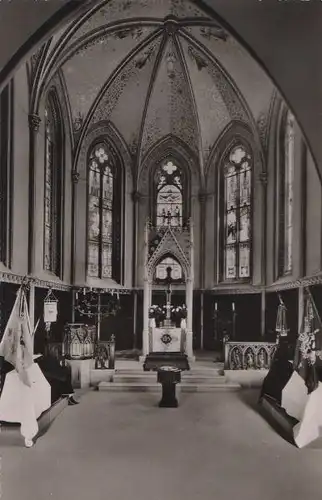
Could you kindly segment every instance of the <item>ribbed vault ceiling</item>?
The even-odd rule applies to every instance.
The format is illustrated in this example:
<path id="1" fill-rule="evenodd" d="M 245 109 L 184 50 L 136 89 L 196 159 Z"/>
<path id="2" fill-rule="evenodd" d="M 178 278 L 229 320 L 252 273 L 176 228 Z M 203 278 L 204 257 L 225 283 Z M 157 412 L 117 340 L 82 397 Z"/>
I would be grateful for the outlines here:
<path id="1" fill-rule="evenodd" d="M 185 142 L 199 157 L 201 166 L 205 165 L 211 149 L 226 126 L 233 120 L 240 120 L 249 124 L 261 136 L 266 122 L 274 90 L 273 85 L 258 65 L 236 41 L 193 2 L 185 0 L 104 0 L 79 20 L 68 25 L 52 39 L 46 58 L 46 70 L 42 75 L 49 81 L 59 68 L 65 81 L 72 119 L 76 129 L 81 122 L 87 126 L 99 120 L 110 120 L 125 140 L 131 153 L 141 159 L 156 142 L 170 134 Z"/>

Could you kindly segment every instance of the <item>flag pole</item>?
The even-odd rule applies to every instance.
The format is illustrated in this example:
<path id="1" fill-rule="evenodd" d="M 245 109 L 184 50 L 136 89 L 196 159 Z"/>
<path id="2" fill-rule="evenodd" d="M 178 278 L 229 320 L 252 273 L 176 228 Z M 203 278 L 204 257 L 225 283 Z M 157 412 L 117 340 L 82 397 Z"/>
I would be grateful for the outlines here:
<path id="1" fill-rule="evenodd" d="M 315 314 L 318 321 L 319 327 L 322 332 L 322 324 L 320 316 L 316 307 L 315 302 L 313 298 L 312 294 L 309 288 L 310 287 L 305 287 L 305 289 L 311 302 L 313 310 Z"/>

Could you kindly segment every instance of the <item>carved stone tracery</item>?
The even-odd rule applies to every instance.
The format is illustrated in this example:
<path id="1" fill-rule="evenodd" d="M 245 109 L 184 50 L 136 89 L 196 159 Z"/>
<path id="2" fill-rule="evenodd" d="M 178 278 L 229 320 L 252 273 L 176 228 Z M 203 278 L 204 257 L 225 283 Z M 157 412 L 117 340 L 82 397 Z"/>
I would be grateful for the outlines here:
<path id="1" fill-rule="evenodd" d="M 171 255 L 178 260 L 184 271 L 186 279 L 190 274 L 190 269 L 191 265 L 189 253 L 190 234 L 188 229 L 168 227 L 164 230 L 163 228 L 155 229 L 150 232 L 149 247 L 148 259 L 146 264 L 149 277 L 152 278 L 154 270 L 158 262 L 166 255 Z M 154 244 L 155 240 L 159 243 Z M 181 238 L 183 234 L 185 237 Z"/>
<path id="2" fill-rule="evenodd" d="M 29 114 L 28 117 L 29 126 L 30 130 L 34 132 L 38 132 L 41 121 L 41 119 L 38 115 L 34 114 Z"/>

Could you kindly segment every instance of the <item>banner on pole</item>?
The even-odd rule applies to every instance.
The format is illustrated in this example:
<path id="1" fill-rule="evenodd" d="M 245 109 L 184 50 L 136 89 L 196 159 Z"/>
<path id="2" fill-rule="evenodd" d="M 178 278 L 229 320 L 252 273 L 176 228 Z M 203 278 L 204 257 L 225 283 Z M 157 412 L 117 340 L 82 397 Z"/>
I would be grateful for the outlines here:
<path id="1" fill-rule="evenodd" d="M 57 301 L 45 301 L 44 304 L 44 321 L 45 323 L 49 323 L 56 322 L 57 320 Z"/>

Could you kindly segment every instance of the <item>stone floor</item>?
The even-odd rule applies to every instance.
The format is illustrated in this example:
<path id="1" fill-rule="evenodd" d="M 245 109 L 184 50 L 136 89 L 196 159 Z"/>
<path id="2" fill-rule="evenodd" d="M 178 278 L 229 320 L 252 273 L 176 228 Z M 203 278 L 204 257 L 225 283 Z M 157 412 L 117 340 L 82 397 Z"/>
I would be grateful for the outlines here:
<path id="1" fill-rule="evenodd" d="M 239 393 L 182 394 L 179 409 L 158 409 L 158 395 L 143 393 L 111 393 L 91 391 L 83 395 L 80 405 L 66 408 L 32 449 L 23 448 L 21 439 L 10 433 L 0 435 L 2 500 L 44 500 L 48 499 L 103 500 L 267 500 L 287 499 L 296 500 L 320 500 L 322 489 L 322 446 L 299 450 L 282 439 L 255 410 L 257 391 L 243 391 Z"/>

